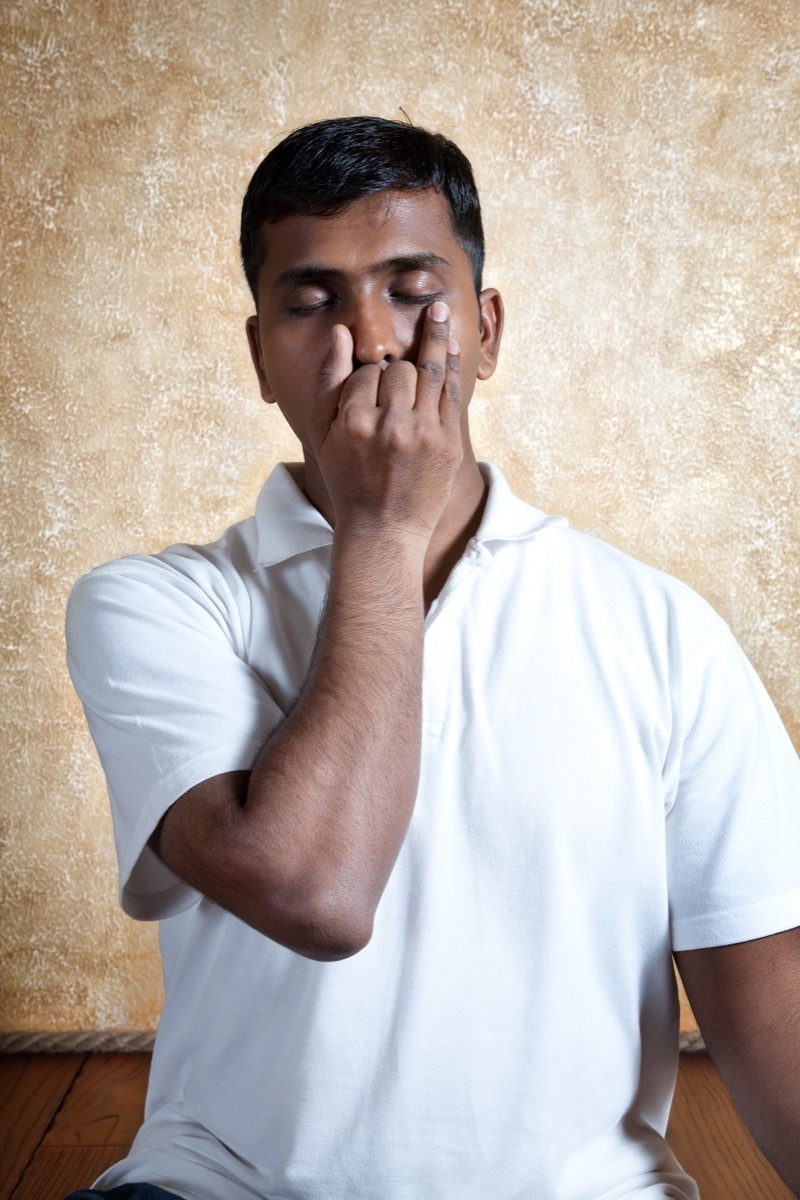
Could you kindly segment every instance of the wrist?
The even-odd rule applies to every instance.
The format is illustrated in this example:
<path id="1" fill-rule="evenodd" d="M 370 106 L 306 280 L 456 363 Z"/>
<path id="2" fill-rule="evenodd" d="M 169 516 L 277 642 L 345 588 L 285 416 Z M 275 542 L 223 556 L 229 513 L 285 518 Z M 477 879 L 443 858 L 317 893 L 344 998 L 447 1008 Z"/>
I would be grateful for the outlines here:
<path id="1" fill-rule="evenodd" d="M 337 520 L 334 529 L 334 557 L 347 558 L 365 565 L 373 563 L 384 567 L 388 564 L 400 564 L 413 572 L 417 569 L 422 570 L 429 547 L 432 531 L 419 527 L 358 516 Z"/>
<path id="2" fill-rule="evenodd" d="M 376 532 L 348 528 L 335 535 L 327 609 L 329 613 L 348 614 L 358 622 L 363 634 L 363 623 L 375 622 L 381 637 L 385 637 L 389 626 L 416 624 L 424 617 L 424 585 L 425 545 L 396 533 L 383 535 Z"/>

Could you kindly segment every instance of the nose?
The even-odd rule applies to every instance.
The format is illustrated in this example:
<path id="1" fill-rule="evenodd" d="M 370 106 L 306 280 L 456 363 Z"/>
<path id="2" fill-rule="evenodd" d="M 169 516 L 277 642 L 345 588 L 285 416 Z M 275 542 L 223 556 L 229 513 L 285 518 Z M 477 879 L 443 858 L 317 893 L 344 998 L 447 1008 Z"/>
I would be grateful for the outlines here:
<path id="1" fill-rule="evenodd" d="M 349 312 L 345 314 L 345 321 L 353 338 L 354 368 L 361 365 L 386 363 L 399 359 L 402 355 L 396 324 L 396 314 L 392 312 L 391 305 L 379 296 L 370 295 L 353 299 Z"/>

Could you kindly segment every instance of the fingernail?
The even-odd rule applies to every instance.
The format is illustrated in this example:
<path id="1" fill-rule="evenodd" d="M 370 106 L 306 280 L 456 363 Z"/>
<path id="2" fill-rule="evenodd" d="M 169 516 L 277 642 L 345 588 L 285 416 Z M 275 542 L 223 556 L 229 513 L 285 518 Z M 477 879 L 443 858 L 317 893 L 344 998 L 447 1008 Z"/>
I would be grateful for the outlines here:
<path id="1" fill-rule="evenodd" d="M 460 347 L 458 341 L 451 337 L 448 341 L 448 353 L 454 355 L 458 355 L 460 352 Z"/>
<path id="2" fill-rule="evenodd" d="M 430 310 L 433 321 L 444 322 L 448 316 L 448 306 L 442 301 L 438 300 L 433 303 Z"/>

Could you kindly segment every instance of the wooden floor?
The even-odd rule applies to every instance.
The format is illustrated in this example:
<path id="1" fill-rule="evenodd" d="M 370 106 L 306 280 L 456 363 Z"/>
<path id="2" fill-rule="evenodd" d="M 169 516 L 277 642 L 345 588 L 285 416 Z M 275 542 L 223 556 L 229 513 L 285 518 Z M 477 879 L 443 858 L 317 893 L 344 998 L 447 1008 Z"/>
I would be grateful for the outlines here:
<path id="1" fill-rule="evenodd" d="M 80 1054 L 72 1055 L 0 1055 L 0 1200 L 62 1200 L 70 1191 L 90 1184 L 105 1168 L 124 1155 L 141 1120 L 150 1059 L 146 1054 Z M 683 1056 L 668 1138 L 683 1166 L 699 1180 L 702 1200 L 792 1200 L 790 1193 L 762 1157 L 735 1112 L 711 1061 L 706 1056 Z"/>

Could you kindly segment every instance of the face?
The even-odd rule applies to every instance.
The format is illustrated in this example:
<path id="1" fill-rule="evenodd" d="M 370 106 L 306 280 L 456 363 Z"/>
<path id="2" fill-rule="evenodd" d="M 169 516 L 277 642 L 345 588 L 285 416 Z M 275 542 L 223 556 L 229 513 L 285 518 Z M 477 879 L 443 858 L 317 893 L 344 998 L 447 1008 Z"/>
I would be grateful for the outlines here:
<path id="1" fill-rule="evenodd" d="M 487 379 L 494 371 L 502 326 L 502 305 L 497 291 L 488 289 L 476 297 L 470 260 L 452 233 L 447 201 L 433 190 L 380 193 L 355 202 L 338 215 L 327 217 L 293 216 L 266 227 L 267 253 L 258 278 L 259 313 L 247 322 L 248 338 L 264 401 L 277 404 L 303 445 L 307 466 L 313 457 L 306 434 L 307 415 L 315 401 L 316 383 L 335 323 L 346 325 L 354 341 L 354 369 L 363 364 L 386 364 L 397 359 L 416 361 L 424 310 L 437 299 L 445 300 L 451 311 L 451 330 L 461 346 L 463 398 L 465 411 L 477 378 Z"/>

